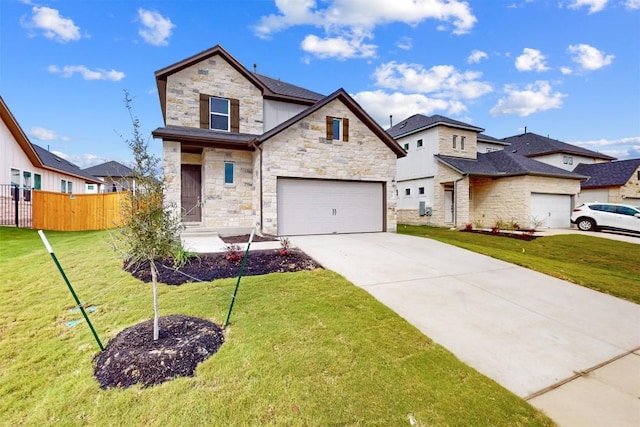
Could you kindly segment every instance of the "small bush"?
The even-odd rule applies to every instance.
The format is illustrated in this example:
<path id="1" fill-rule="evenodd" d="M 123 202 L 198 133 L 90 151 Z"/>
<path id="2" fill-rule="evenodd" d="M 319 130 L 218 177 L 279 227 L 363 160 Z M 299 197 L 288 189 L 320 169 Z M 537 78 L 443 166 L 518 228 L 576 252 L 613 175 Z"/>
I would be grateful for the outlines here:
<path id="1" fill-rule="evenodd" d="M 474 227 L 478 230 L 480 230 L 484 228 L 484 225 L 481 219 L 476 219 L 478 220 L 474 220 L 473 223 Z"/>
<path id="2" fill-rule="evenodd" d="M 280 247 L 279 253 L 281 256 L 285 256 L 289 255 L 291 247 L 291 243 L 289 239 L 287 237 L 283 237 L 281 238 L 280 239 L 280 243 L 281 249 Z"/>
<path id="3" fill-rule="evenodd" d="M 473 225 L 470 223 L 469 223 L 465 225 L 464 230 L 468 232 L 473 231 Z"/>
<path id="4" fill-rule="evenodd" d="M 242 258 L 242 253 L 238 244 L 229 244 L 225 246 L 225 258 L 227 261 L 236 263 L 240 261 Z"/>

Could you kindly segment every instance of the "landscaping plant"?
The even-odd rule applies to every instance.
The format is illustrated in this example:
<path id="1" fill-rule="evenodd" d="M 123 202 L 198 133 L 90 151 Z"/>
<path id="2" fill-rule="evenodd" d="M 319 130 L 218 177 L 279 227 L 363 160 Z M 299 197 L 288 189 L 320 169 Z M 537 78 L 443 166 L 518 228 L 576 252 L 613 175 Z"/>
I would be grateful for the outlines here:
<path id="1" fill-rule="evenodd" d="M 139 119 L 132 113 L 132 99 L 126 90 L 124 102 L 132 121 L 132 136 L 124 140 L 132 151 L 134 159 L 133 172 L 136 185 L 127 195 L 121 207 L 124 223 L 115 240 L 116 248 L 123 253 L 125 262 L 130 266 L 149 262 L 152 278 L 154 315 L 153 339 L 157 340 L 159 336 L 159 319 L 156 259 L 171 258 L 180 261 L 186 259 L 182 256 L 185 252 L 180 241 L 180 233 L 183 227 L 174 205 L 167 203 L 164 197 L 164 184 L 159 175 L 159 158 L 148 151 L 148 141 L 141 135 Z"/>

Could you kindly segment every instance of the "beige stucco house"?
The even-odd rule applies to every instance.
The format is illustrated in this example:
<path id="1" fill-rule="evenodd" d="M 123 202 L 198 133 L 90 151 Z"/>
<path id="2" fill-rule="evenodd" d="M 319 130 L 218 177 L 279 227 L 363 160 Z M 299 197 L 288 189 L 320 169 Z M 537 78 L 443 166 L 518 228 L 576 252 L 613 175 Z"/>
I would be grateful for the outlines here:
<path id="1" fill-rule="evenodd" d="M 342 88 L 326 96 L 248 70 L 219 45 L 155 72 L 165 126 L 153 131 L 153 136 L 163 140 L 163 160 L 167 200 L 178 206 L 185 223 L 219 230 L 256 228 L 261 233 L 279 235 L 390 231 L 396 230 L 396 199 L 395 195 L 396 159 L 405 155 L 404 151 Z"/>
<path id="2" fill-rule="evenodd" d="M 485 129 L 438 115 L 429 117 L 418 114 L 405 119 L 386 131 L 407 151 L 407 156 L 398 160 L 398 222 L 413 224 L 430 224 L 442 226 L 459 227 L 475 223 L 489 228 L 499 220 L 518 223 L 522 227 L 570 227 L 570 211 L 576 202 L 576 197 L 580 192 L 580 181 L 587 177 L 568 170 L 523 156 L 511 149 L 508 141 L 496 139 L 482 133 Z"/>

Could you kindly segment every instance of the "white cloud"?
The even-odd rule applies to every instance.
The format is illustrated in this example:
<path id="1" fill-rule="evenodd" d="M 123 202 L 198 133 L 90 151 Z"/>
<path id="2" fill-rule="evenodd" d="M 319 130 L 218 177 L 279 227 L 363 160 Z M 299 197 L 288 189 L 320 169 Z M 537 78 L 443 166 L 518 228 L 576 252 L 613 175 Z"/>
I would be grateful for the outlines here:
<path id="1" fill-rule="evenodd" d="M 400 41 L 397 43 L 397 47 L 403 50 L 408 50 L 412 49 L 413 45 L 413 40 L 409 37 L 402 37 Z"/>
<path id="2" fill-rule="evenodd" d="M 414 26 L 428 19 L 432 19 L 453 25 L 452 33 L 459 34 L 469 33 L 477 21 L 467 2 L 458 0 L 431 0 L 427 1 L 397 0 L 390 2 L 386 0 L 330 0 L 321 2 L 324 7 L 319 7 L 315 0 L 275 0 L 279 13 L 261 17 L 253 29 L 257 37 L 268 38 L 273 34 L 294 26 L 312 26 L 324 28 L 325 38 L 314 35 L 307 35 L 304 41 L 311 42 L 311 48 L 317 47 L 320 40 L 340 41 L 347 49 L 338 55 L 327 55 L 327 49 L 308 50 L 313 54 L 319 53 L 325 57 L 347 58 L 350 46 L 360 46 L 363 36 L 370 39 L 376 26 L 396 22 Z M 356 48 L 356 57 L 366 57 L 375 55 L 375 45 L 364 45 L 374 51 L 365 55 Z"/>
<path id="3" fill-rule="evenodd" d="M 625 8 L 631 10 L 633 10 L 640 9 L 640 0 L 627 0 L 625 3 Z"/>
<path id="4" fill-rule="evenodd" d="M 568 51 L 573 54 L 572 60 L 578 64 L 584 70 L 592 71 L 602 68 L 611 64 L 614 58 L 614 55 L 608 55 L 594 47 L 587 44 L 581 44 L 577 45 L 571 45 L 568 47 Z"/>
<path id="5" fill-rule="evenodd" d="M 169 18 L 163 17 L 160 13 L 153 11 L 140 8 L 138 11 L 139 18 L 142 25 L 139 29 L 139 35 L 148 43 L 157 46 L 164 46 L 168 45 L 168 38 L 172 35 L 172 31 L 175 26 Z"/>
<path id="6" fill-rule="evenodd" d="M 522 71 L 536 71 L 540 72 L 544 71 L 549 70 L 545 62 L 546 58 L 539 50 L 535 49 L 528 48 L 524 48 L 523 54 L 517 57 L 515 62 L 515 66 L 517 70 Z"/>
<path id="7" fill-rule="evenodd" d="M 498 102 L 490 111 L 493 116 L 515 114 L 524 117 L 540 111 L 559 108 L 562 106 L 563 98 L 567 96 L 559 92 L 553 92 L 550 84 L 546 81 L 538 81 L 534 83 L 527 85 L 523 90 L 519 90 L 517 86 L 513 85 L 505 85 L 506 98 L 502 98 Z"/>
<path id="8" fill-rule="evenodd" d="M 488 58 L 488 54 L 485 52 L 478 50 L 473 50 L 467 59 L 468 64 L 469 63 L 478 63 L 482 60 Z"/>
<path id="9" fill-rule="evenodd" d="M 357 37 L 353 37 L 349 39 L 343 37 L 327 38 L 321 39 L 314 35 L 308 35 L 301 43 L 302 49 L 320 58 L 328 58 L 333 57 L 342 60 L 349 58 L 365 58 L 375 56 L 377 45 L 367 44 L 363 41 L 367 36 Z"/>
<path id="10" fill-rule="evenodd" d="M 584 141 L 577 141 L 571 142 L 571 144 L 586 148 L 603 153 L 622 160 L 623 159 L 640 158 L 640 136 L 616 139 L 603 139 Z"/>
<path id="11" fill-rule="evenodd" d="M 374 91 L 364 91 L 353 95 L 354 99 L 382 126 L 387 128 L 390 122 L 389 115 L 393 115 L 395 123 L 417 113 L 429 115 L 437 111 L 444 111 L 450 114 L 458 114 L 466 110 L 466 107 L 461 103 L 457 101 L 449 101 L 441 99 L 430 98 L 421 94 L 388 93 L 381 90 Z"/>
<path id="12" fill-rule="evenodd" d="M 564 66 L 560 68 L 561 73 L 564 75 L 568 75 L 573 73 L 573 70 L 569 67 Z"/>
<path id="13" fill-rule="evenodd" d="M 55 155 L 68 161 L 78 166 L 82 169 L 103 163 L 113 160 L 107 158 L 101 157 L 91 154 L 70 155 L 59 151 L 50 151 Z"/>
<path id="14" fill-rule="evenodd" d="M 393 61 L 381 65 L 374 71 L 377 86 L 388 89 L 401 90 L 406 92 L 433 93 L 435 97 L 441 98 L 445 97 L 456 99 L 474 99 L 494 90 L 489 83 L 479 81 L 483 73 L 471 71 L 459 72 L 455 67 L 448 65 L 433 66 L 429 70 L 418 64 L 397 63 Z"/>
<path id="15" fill-rule="evenodd" d="M 65 136 L 59 136 L 55 131 L 41 127 L 34 127 L 30 129 L 29 135 L 34 138 L 41 141 L 53 141 L 58 140 L 63 141 L 67 141 L 70 139 Z"/>
<path id="16" fill-rule="evenodd" d="M 598 12 L 603 10 L 607 4 L 608 0 L 569 0 L 569 8 L 576 9 L 583 7 L 588 7 L 590 14 Z"/>
<path id="17" fill-rule="evenodd" d="M 58 67 L 59 66 L 51 65 L 47 68 L 49 72 L 55 74 L 59 74 L 64 77 L 71 77 L 77 73 L 81 74 L 84 80 L 99 80 L 120 81 L 125 77 L 125 73 L 114 70 L 107 70 L 101 69 L 91 70 L 83 65 Z"/>
<path id="18" fill-rule="evenodd" d="M 64 43 L 70 41 L 79 40 L 81 36 L 79 27 L 75 25 L 72 19 L 62 17 L 57 9 L 46 7 L 33 6 L 30 20 L 27 21 L 23 19 L 21 23 L 23 27 L 30 29 L 33 28 L 42 30 L 45 37 L 52 40 Z"/>

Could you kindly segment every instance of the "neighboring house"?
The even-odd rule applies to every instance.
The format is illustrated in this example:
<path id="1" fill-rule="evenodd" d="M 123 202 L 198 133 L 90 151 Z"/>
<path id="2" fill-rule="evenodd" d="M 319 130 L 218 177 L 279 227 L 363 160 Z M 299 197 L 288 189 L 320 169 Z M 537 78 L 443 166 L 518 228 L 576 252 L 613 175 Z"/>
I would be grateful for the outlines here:
<path id="1" fill-rule="evenodd" d="M 92 184 L 86 184 L 86 192 L 90 193 L 111 192 L 127 190 L 135 190 L 136 184 L 135 176 L 133 170 L 126 166 L 116 161 L 110 161 L 105 163 L 86 168 L 83 171 L 97 178 L 102 182 L 98 185 Z"/>
<path id="2" fill-rule="evenodd" d="M 613 161 L 615 158 L 607 155 L 579 147 L 533 133 L 528 132 L 519 135 L 503 138 L 503 141 L 510 144 L 510 150 L 513 150 L 519 154 L 572 172 L 579 163 L 590 164 Z"/>
<path id="3" fill-rule="evenodd" d="M 0 138 L 2 146 L 0 150 L 0 184 L 10 184 L 21 189 L 21 198 L 30 199 L 32 189 L 68 193 L 85 193 L 85 184 L 99 184 L 99 180 L 83 171 L 77 166 L 39 146 L 31 143 L 2 98 L 0 96 L 0 115 L 2 124 L 0 126 Z M 7 196 L 3 191 L 2 196 Z"/>
<path id="4" fill-rule="evenodd" d="M 581 183 L 581 193 L 579 197 L 579 203 L 594 202 L 603 202 L 628 204 L 634 206 L 640 206 L 640 159 L 635 159 L 623 160 L 605 163 L 589 164 L 578 164 L 573 171 L 579 174 L 588 176 L 589 178 Z"/>
<path id="5" fill-rule="evenodd" d="M 407 156 L 398 160 L 398 223 L 428 224 L 459 227 L 469 223 L 481 223 L 486 227 L 492 226 L 497 220 L 514 221 L 523 227 L 537 225 L 544 227 L 568 227 L 570 212 L 575 202 L 575 197 L 580 191 L 580 180 L 587 177 L 525 157 L 514 151 L 505 140 L 499 140 L 483 134 L 484 129 L 439 115 L 429 117 L 417 114 L 386 130 L 407 152 Z"/>
<path id="6" fill-rule="evenodd" d="M 261 233 L 285 235 L 388 231 L 396 231 L 396 202 L 394 185 L 397 158 L 405 155 L 404 150 L 342 89 L 325 96 L 248 70 L 219 45 L 155 72 L 165 127 L 154 130 L 152 135 L 163 140 L 163 161 L 167 200 L 180 207 L 184 221 L 219 230 L 255 227 Z"/>

